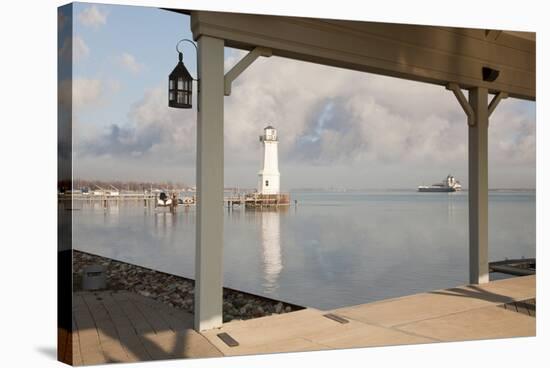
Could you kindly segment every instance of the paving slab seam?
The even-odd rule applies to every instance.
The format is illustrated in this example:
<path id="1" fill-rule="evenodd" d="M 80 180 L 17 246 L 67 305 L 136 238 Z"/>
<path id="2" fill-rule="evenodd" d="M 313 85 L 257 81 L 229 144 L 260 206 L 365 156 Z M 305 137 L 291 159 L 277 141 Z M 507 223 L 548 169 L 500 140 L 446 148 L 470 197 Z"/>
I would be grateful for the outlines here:
<path id="1" fill-rule="evenodd" d="M 466 307 L 457 311 L 452 312 L 432 317 L 414 320 L 389 326 L 380 324 L 375 322 L 366 322 L 358 320 L 348 314 L 344 311 L 340 311 L 340 309 L 349 309 L 350 312 L 357 308 L 363 307 L 368 304 L 369 305 L 378 304 L 377 302 L 373 303 L 369 303 L 350 307 L 345 307 L 334 310 L 331 310 L 331 313 L 339 314 L 353 321 L 385 328 L 401 327 L 409 324 L 443 317 L 466 312 L 471 310 L 475 310 L 490 307 L 501 306 L 507 303 L 486 301 L 486 304 L 479 306 Z M 521 297 L 519 298 L 509 298 L 516 302 L 532 299 L 535 297 Z M 387 302 L 392 302 L 405 297 L 398 298 L 386 301 Z"/>
<path id="2" fill-rule="evenodd" d="M 314 341 L 305 337 L 301 336 L 297 337 L 301 339 L 302 339 L 311 343 L 315 345 L 318 345 L 325 348 L 330 349 L 338 349 L 336 348 L 325 344 L 320 342 Z"/>
<path id="3" fill-rule="evenodd" d="M 398 329 L 405 326 L 416 323 L 421 322 L 439 319 L 443 317 L 447 317 L 459 314 L 470 311 L 474 311 L 486 308 L 490 308 L 499 307 L 503 305 L 504 304 L 494 304 L 490 305 L 486 305 L 478 307 L 470 308 L 441 315 L 412 321 L 409 321 L 405 323 L 397 324 L 389 327 Z M 516 313 L 518 312 L 514 312 L 510 310 L 511 313 Z"/>
<path id="4" fill-rule="evenodd" d="M 446 340 L 442 340 L 432 337 L 423 335 L 415 333 L 412 333 L 408 331 L 404 331 L 399 329 L 394 326 L 390 326 L 390 327 L 375 323 L 361 321 L 355 319 L 348 316 L 346 316 L 346 318 L 355 323 L 361 324 L 365 326 L 372 326 L 390 330 L 394 330 L 394 331 L 408 335 L 425 338 L 432 340 L 434 340 L 434 342 L 443 342 Z M 415 322 L 410 322 L 413 323 Z"/>
<path id="5" fill-rule="evenodd" d="M 414 332 L 402 330 L 398 328 L 392 328 L 394 327 L 388 329 L 401 333 L 417 337 L 425 338 L 426 339 L 433 340 L 432 342 L 436 343 L 441 342 L 446 342 L 446 340 L 441 339 L 431 336 L 424 335 Z M 431 342 L 426 342 L 429 343 Z"/>
<path id="6" fill-rule="evenodd" d="M 363 306 L 367 304 L 370 305 L 376 305 L 390 303 L 398 301 L 412 297 L 417 296 L 424 294 L 436 293 L 441 292 L 447 292 L 451 289 L 467 289 L 477 285 L 472 285 L 468 284 L 466 285 L 458 286 L 453 288 L 445 289 L 440 289 L 426 292 L 422 292 L 414 294 L 401 296 L 393 298 L 380 300 L 366 303 L 333 309 L 334 313 L 335 312 L 342 309 L 348 309 L 352 310 Z M 509 278 L 504 280 L 499 280 L 491 281 L 491 283 L 501 284 L 505 285 Z M 514 301 L 518 301 L 525 300 L 523 297 L 506 297 Z M 496 302 L 486 301 L 492 304 L 501 302 Z M 524 277 L 533 277 L 531 276 L 521 276 Z"/>
<path id="7" fill-rule="evenodd" d="M 206 342 L 223 356 L 224 357 L 229 355 L 225 355 L 217 346 L 210 342 L 210 340 L 205 336 L 201 333 L 198 334 L 206 341 Z"/>

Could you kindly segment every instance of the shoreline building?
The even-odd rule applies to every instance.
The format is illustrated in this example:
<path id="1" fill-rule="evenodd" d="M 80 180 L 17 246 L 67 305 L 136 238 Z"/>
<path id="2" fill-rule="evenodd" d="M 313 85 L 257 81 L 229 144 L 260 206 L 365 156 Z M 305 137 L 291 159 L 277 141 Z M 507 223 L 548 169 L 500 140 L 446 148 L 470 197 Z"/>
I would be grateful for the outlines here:
<path id="1" fill-rule="evenodd" d="M 280 192 L 280 173 L 278 167 L 278 143 L 277 130 L 272 126 L 268 126 L 264 128 L 264 134 L 259 137 L 260 142 L 263 142 L 264 148 L 264 154 L 263 167 L 258 174 L 258 193 L 265 195 L 278 195 Z"/>

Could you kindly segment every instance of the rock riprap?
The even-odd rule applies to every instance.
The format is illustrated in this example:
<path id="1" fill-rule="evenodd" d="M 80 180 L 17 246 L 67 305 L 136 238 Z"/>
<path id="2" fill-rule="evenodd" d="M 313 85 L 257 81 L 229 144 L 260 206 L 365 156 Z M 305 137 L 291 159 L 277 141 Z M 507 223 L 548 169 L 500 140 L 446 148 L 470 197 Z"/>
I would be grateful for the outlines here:
<path id="1" fill-rule="evenodd" d="M 151 298 L 193 314 L 194 302 L 194 281 L 189 279 L 118 261 L 96 255 L 74 250 L 73 255 L 73 291 L 81 290 L 82 271 L 85 266 L 96 264 L 105 265 L 107 277 L 107 288 L 111 290 L 125 290 L 137 293 L 145 297 Z M 236 319 L 250 319 L 275 314 L 286 313 L 302 309 L 302 307 L 250 294 L 230 289 L 223 288 L 223 321 L 227 322 Z"/>

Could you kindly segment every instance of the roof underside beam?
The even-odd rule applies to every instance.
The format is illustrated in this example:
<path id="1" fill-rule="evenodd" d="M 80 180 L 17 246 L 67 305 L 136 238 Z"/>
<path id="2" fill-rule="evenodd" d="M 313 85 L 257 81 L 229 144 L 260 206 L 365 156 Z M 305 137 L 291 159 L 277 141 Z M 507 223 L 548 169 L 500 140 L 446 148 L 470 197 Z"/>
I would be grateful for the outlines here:
<path id="1" fill-rule="evenodd" d="M 304 61 L 446 86 L 453 82 L 463 89 L 483 87 L 493 94 L 505 92 L 508 96 L 535 101 L 535 62 L 536 56 L 534 34 L 488 30 L 366 22 L 331 20 L 290 17 L 197 11 L 191 11 L 191 26 L 194 38 L 204 35 L 224 39 L 225 46 L 248 50 L 260 47 L 271 49 L 274 55 Z M 489 67 L 499 71 L 499 77 L 494 81 L 483 80 L 482 67 Z"/>

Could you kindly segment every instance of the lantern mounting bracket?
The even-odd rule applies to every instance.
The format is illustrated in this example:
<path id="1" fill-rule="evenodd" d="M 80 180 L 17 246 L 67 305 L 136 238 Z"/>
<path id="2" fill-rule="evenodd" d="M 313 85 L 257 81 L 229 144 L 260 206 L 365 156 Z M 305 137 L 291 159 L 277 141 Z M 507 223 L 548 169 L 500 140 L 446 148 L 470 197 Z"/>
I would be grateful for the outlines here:
<path id="1" fill-rule="evenodd" d="M 186 39 L 181 39 L 176 45 L 176 50 L 178 53 L 180 57 L 180 62 L 183 53 L 182 52 L 179 48 L 180 43 L 185 42 L 189 43 L 190 44 L 195 48 L 196 58 L 197 58 L 196 62 L 197 68 L 199 67 L 198 58 L 198 49 L 196 44 L 192 40 Z M 193 80 L 198 82 L 198 75 L 196 79 L 192 77 Z M 197 69 L 197 75 L 199 74 Z"/>
<path id="2" fill-rule="evenodd" d="M 233 81 L 260 56 L 268 57 L 272 56 L 272 50 L 268 48 L 260 47 L 256 47 L 251 51 L 244 57 L 229 71 L 225 74 L 224 79 L 224 96 L 231 96 L 231 86 Z"/>

